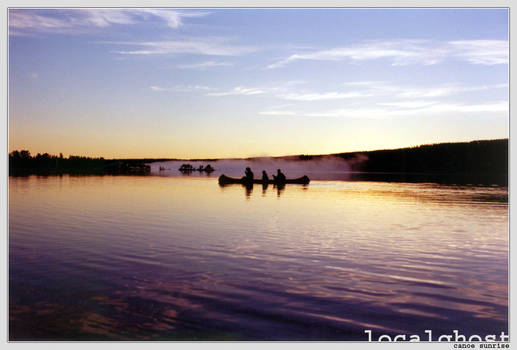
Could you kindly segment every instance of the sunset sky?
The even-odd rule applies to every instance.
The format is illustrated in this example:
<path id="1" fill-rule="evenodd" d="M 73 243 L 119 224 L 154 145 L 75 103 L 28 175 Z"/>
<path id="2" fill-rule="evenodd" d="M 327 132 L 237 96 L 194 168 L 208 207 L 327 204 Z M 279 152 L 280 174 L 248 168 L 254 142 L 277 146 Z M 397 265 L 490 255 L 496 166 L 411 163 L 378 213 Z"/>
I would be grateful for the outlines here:
<path id="1" fill-rule="evenodd" d="M 330 153 L 403 147 L 429 143 L 501 138 L 508 138 L 508 13 L 506 9 L 154 9 L 10 9 L 9 14 L 9 150 L 27 149 L 34 153 L 115 157 L 172 157 L 198 158 Z"/>

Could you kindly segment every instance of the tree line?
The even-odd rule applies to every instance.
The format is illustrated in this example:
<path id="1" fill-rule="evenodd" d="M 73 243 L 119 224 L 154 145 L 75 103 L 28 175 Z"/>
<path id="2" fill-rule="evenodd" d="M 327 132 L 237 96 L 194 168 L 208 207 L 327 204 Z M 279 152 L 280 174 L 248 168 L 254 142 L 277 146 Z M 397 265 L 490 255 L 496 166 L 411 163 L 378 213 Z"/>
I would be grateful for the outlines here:
<path id="1" fill-rule="evenodd" d="M 82 156 L 75 156 L 71 155 L 65 158 L 61 152 L 59 156 L 46 153 L 42 154 L 38 153 L 36 156 L 32 156 L 28 150 L 14 150 L 9 155 L 9 175 L 52 174 L 61 174 L 65 173 L 72 174 L 112 174 L 135 173 L 147 173 L 150 169 L 146 166 L 142 160 L 107 160 L 102 157 L 95 158 Z"/>
<path id="2" fill-rule="evenodd" d="M 359 153 L 365 156 L 365 161 L 356 163 L 356 170 L 367 172 L 394 172 L 417 173 L 452 174 L 508 174 L 508 139 L 499 139 L 497 140 L 489 140 L 454 143 L 444 143 L 389 150 L 379 150 Z M 345 160 L 357 157 L 358 152 L 336 154 Z"/>

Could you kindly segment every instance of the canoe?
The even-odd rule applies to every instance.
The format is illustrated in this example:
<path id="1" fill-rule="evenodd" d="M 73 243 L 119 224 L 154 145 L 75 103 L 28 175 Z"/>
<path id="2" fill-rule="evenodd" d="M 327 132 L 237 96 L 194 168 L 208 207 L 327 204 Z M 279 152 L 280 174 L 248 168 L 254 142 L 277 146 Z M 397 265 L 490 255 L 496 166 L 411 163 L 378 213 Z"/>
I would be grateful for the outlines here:
<path id="1" fill-rule="evenodd" d="M 242 184 L 246 185 L 257 184 L 267 184 L 261 179 L 253 179 L 253 181 L 246 180 L 245 178 L 235 178 L 229 177 L 223 174 L 218 179 L 220 185 L 233 184 Z M 311 180 L 305 175 L 299 178 L 291 179 L 286 179 L 286 181 L 281 183 L 282 184 L 308 184 Z M 273 184 L 278 185 L 279 183 L 273 179 L 269 179 L 268 184 Z"/>

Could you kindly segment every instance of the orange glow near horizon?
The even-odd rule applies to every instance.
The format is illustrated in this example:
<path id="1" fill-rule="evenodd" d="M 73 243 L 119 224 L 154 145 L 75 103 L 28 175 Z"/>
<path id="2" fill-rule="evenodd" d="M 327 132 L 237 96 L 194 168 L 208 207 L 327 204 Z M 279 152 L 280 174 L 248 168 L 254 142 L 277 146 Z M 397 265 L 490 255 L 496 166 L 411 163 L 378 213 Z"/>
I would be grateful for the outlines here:
<path id="1" fill-rule="evenodd" d="M 442 138 L 431 135 L 427 137 L 412 137 L 405 140 L 394 137 L 381 137 L 363 138 L 357 142 L 330 138 L 319 142 L 313 137 L 312 142 L 302 140 L 292 140 L 288 143 L 277 147 L 273 141 L 267 140 L 261 144 L 240 138 L 221 140 L 204 140 L 202 135 L 199 140 L 192 139 L 191 141 L 164 136 L 157 133 L 148 133 L 144 137 L 132 132 L 120 132 L 112 134 L 107 137 L 105 133 L 86 130 L 82 133 L 61 131 L 27 130 L 16 130 L 12 127 L 9 133 L 9 152 L 16 150 L 29 150 L 32 155 L 47 153 L 55 156 L 62 152 L 65 157 L 72 155 L 111 158 L 160 158 L 193 159 L 216 158 L 240 158 L 270 156 L 284 156 L 304 154 L 314 155 L 402 148 L 430 144 L 448 142 L 466 142 L 484 139 L 499 139 L 496 134 L 491 138 L 480 138 L 458 137 Z"/>

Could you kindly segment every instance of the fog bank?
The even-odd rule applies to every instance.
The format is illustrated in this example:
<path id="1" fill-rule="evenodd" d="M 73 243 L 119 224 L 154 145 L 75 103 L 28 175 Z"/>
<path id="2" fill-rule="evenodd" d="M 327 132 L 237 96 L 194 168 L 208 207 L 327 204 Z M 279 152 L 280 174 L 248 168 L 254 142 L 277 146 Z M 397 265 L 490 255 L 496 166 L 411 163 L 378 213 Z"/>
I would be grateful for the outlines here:
<path id="1" fill-rule="evenodd" d="M 157 162 L 151 163 L 151 172 L 156 175 L 171 176 L 182 176 L 183 174 L 178 170 L 182 164 L 188 163 L 197 168 L 201 165 L 205 166 L 209 164 L 216 170 L 209 175 L 195 171 L 187 176 L 208 176 L 217 177 L 223 174 L 234 177 L 239 177 L 244 176 L 244 171 L 246 167 L 250 167 L 253 172 L 255 178 L 260 178 L 263 170 L 267 172 L 270 177 L 280 169 L 289 178 L 294 178 L 307 175 L 314 180 L 347 179 L 348 173 L 356 169 L 359 164 L 367 159 L 365 155 L 360 155 L 355 158 L 350 160 L 345 160 L 339 157 L 333 156 L 325 156 L 315 157 L 309 160 L 300 160 L 297 156 L 296 159 L 264 157 L 248 159 L 223 159 L 215 161 L 173 161 Z"/>

